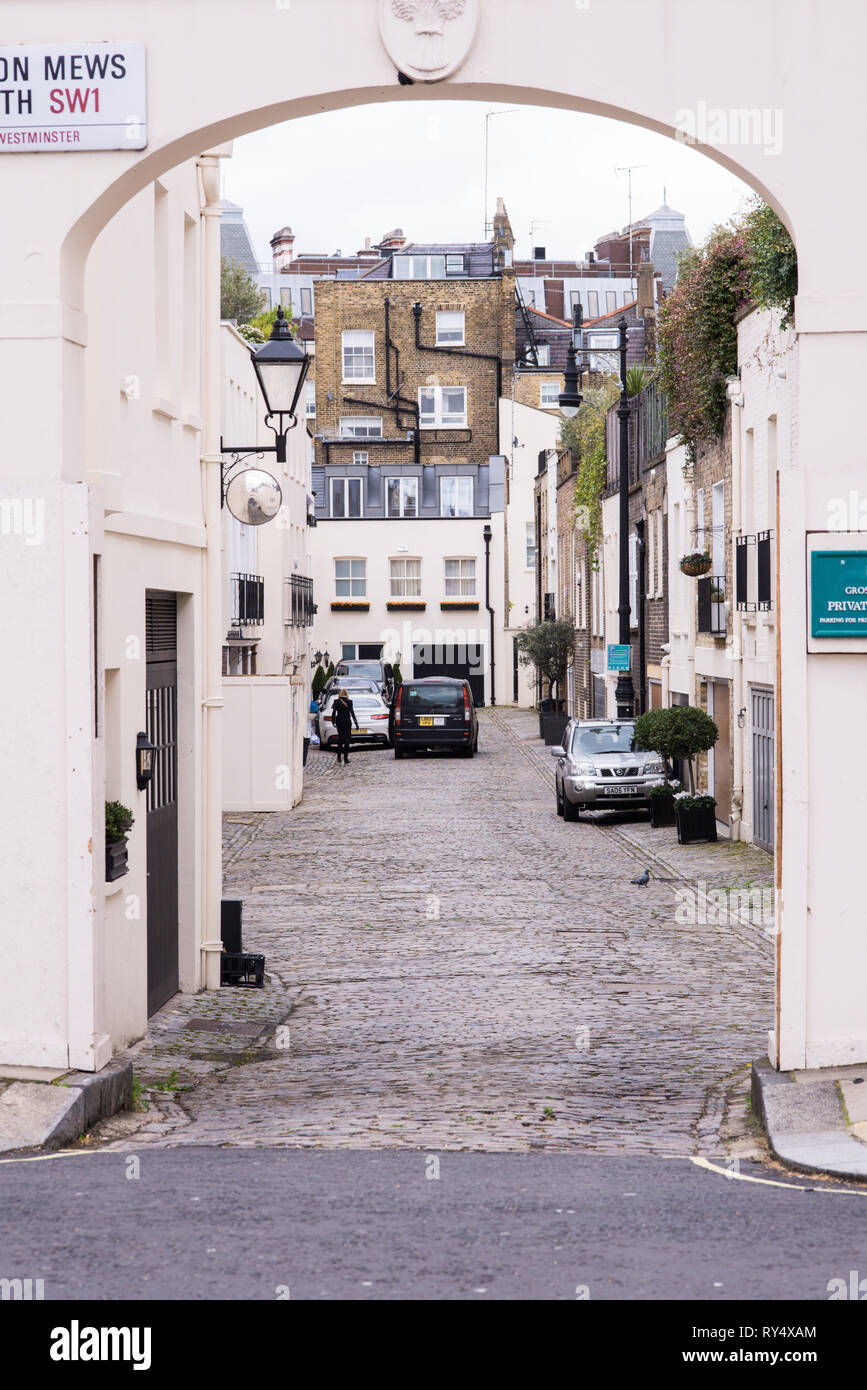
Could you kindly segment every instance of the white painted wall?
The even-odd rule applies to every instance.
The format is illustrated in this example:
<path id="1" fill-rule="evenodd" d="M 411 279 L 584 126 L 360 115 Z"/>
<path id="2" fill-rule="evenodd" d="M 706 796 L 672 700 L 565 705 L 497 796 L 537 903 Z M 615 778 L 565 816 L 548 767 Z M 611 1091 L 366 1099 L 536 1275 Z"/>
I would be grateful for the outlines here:
<path id="1" fill-rule="evenodd" d="M 86 285 L 87 257 L 99 232 L 129 200 L 168 170 L 221 142 L 282 120 L 370 100 L 465 99 L 493 103 L 538 102 L 542 92 L 563 108 L 603 113 L 674 136 L 685 111 L 734 111 L 761 102 L 786 123 L 783 141 L 743 141 L 740 121 L 699 133 L 700 149 L 745 179 L 783 213 L 799 252 L 799 388 L 791 435 L 798 445 L 780 467 L 780 666 L 785 709 L 779 764 L 783 819 L 779 1018 L 770 1046 L 776 1064 L 790 1068 L 867 1060 L 867 937 L 863 932 L 860 837 L 867 793 L 867 723 L 848 719 L 845 795 L 827 737 L 835 715 L 861 707 L 865 654 L 806 651 L 805 537 L 828 529 L 829 500 L 863 487 L 865 459 L 846 412 L 828 405 L 867 367 L 867 289 L 855 280 L 841 288 L 827 273 L 827 208 L 847 227 L 867 221 L 867 182 L 856 177 L 862 142 L 861 66 L 867 31 L 864 6 L 841 4 L 832 27 L 819 0 L 798 0 L 796 21 L 780 28 L 777 7 L 732 0 L 709 45 L 692 0 L 643 0 L 639 15 L 649 42 L 624 50 L 620 37 L 639 12 L 634 0 L 564 9 L 561 0 L 535 0 L 533 33 L 515 45 L 526 11 L 522 0 L 481 0 L 481 22 L 472 47 L 445 83 L 404 87 L 380 38 L 376 6 L 351 0 L 296 0 L 291 7 L 264 7 L 251 25 L 247 6 L 228 2 L 207 10 L 207 62 L 189 62 L 202 48 L 202 8 L 164 0 L 9 2 L 4 8 L 5 42 L 78 41 L 83 36 L 119 34 L 146 43 L 149 99 L 147 149 L 89 153 L 72 149 L 3 155 L 5 206 L 15 211 L 0 222 L 0 376 L 6 387 L 0 497 L 43 503 L 47 543 L 25 548 L 22 535 L 10 532 L 2 641 L 12 651 L 22 628 L 39 633 L 46 655 L 0 689 L 0 719 L 18 735 L 8 750 L 1 827 L 10 852 L 4 885 L 13 909 L 4 915 L 2 944 L 9 954 L 35 922 L 46 925 L 45 970 L 26 973 L 2 1025 L 23 1037 L 25 1007 L 50 1000 L 53 1053 L 61 1036 L 75 1065 L 91 1065 L 103 1049 L 96 966 L 81 942 L 81 922 L 93 927 L 94 741 L 88 725 L 93 693 L 82 640 L 89 572 L 87 474 L 94 455 L 83 412 L 87 357 L 100 351 Z M 148 525 L 195 549 L 196 522 L 175 521 L 168 502 Z M 127 256 L 114 311 L 123 301 L 144 263 Z M 212 932 L 218 913 L 211 860 L 208 885 Z M 204 718 L 212 754 L 218 745 L 217 719 Z M 146 501 L 149 483 L 136 477 L 129 486 Z M 28 821 L 42 827 L 38 840 L 19 828 Z M 170 421 L 172 436 L 197 426 Z M 279 61 L 288 46 L 304 63 Z M 177 507 L 188 506 L 181 477 Z"/>

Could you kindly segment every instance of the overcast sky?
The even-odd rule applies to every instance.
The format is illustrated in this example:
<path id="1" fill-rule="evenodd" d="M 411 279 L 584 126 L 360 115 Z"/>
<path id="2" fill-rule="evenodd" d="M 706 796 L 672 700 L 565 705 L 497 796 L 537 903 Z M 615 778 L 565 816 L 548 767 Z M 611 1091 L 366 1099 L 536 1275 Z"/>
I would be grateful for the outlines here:
<path id="1" fill-rule="evenodd" d="M 373 243 L 398 225 L 415 241 L 483 240 L 486 112 L 495 108 L 476 102 L 392 102 L 319 115 L 275 126 L 236 141 L 233 158 L 224 164 L 224 196 L 242 205 L 259 261 L 270 261 L 270 235 L 287 223 L 296 233 L 296 250 L 354 253 L 369 235 Z M 713 226 L 743 210 L 751 190 L 722 167 L 692 149 L 638 127 L 588 115 L 532 106 L 490 119 L 489 217 L 499 194 L 505 199 L 520 256 L 530 255 L 530 223 L 537 222 L 532 244 L 546 246 L 549 256 L 582 257 L 602 234 L 627 223 L 627 176 L 615 166 L 638 165 L 633 174 L 633 220 L 655 210 L 664 200 L 684 214 L 694 242 L 702 241 Z"/>

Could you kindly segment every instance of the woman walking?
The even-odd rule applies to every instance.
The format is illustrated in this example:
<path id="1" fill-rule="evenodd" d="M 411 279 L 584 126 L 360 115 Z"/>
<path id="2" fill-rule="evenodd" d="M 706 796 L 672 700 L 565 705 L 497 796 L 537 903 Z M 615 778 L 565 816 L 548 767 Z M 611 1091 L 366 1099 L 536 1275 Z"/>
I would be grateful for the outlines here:
<path id="1" fill-rule="evenodd" d="M 339 764 L 342 753 L 344 764 L 348 764 L 348 752 L 351 740 L 351 730 L 353 721 L 359 728 L 353 705 L 345 688 L 341 689 L 332 709 L 332 719 L 336 728 L 338 741 L 337 746 L 337 761 Z"/>

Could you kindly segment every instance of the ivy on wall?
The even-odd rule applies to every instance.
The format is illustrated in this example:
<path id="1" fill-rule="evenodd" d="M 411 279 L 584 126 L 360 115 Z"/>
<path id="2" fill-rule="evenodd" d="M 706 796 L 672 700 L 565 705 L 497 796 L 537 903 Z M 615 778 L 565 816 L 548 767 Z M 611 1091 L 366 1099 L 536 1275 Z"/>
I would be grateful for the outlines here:
<path id="1" fill-rule="evenodd" d="M 582 407 L 574 418 L 561 420 L 560 439 L 562 449 L 570 449 L 577 463 L 574 499 L 575 526 L 583 535 L 588 559 L 592 568 L 597 568 L 602 526 L 602 494 L 605 485 L 607 464 L 605 433 L 606 411 L 619 399 L 619 390 L 614 382 L 584 390 Z"/>

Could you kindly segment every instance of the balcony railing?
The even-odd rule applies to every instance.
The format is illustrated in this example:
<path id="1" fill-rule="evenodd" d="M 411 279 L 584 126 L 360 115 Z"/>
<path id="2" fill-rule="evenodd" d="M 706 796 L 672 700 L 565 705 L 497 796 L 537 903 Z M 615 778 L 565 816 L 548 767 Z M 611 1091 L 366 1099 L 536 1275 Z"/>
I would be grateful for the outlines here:
<path id="1" fill-rule="evenodd" d="M 726 634 L 727 624 L 726 581 L 724 576 L 706 576 L 698 579 L 697 584 L 698 614 L 698 632 L 722 637 Z"/>
<path id="2" fill-rule="evenodd" d="M 297 575 L 292 575 L 286 579 L 286 613 L 285 622 L 292 627 L 306 627 L 312 625 L 316 609 L 313 600 L 313 578 Z"/>
<path id="3" fill-rule="evenodd" d="M 260 625 L 264 623 L 264 578 L 258 575 L 236 573 L 231 575 L 232 595 L 232 624 L 237 626 Z"/>

